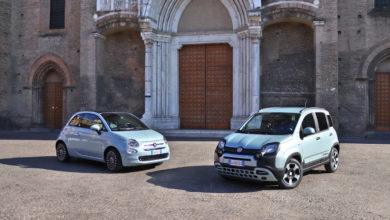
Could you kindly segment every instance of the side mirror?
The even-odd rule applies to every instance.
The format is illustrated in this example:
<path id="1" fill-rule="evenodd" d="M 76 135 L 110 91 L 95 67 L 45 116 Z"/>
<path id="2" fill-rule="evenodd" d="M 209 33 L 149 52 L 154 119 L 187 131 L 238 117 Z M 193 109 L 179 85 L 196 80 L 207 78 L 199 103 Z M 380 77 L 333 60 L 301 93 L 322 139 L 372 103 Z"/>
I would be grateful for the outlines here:
<path id="1" fill-rule="evenodd" d="M 303 134 L 305 136 L 307 136 L 315 133 L 315 129 L 311 127 L 306 127 L 305 129 L 304 127 Z"/>
<path id="2" fill-rule="evenodd" d="M 100 125 L 99 124 L 95 124 L 91 126 L 90 129 L 95 130 L 100 136 L 101 132 L 101 128 L 102 129 Z"/>

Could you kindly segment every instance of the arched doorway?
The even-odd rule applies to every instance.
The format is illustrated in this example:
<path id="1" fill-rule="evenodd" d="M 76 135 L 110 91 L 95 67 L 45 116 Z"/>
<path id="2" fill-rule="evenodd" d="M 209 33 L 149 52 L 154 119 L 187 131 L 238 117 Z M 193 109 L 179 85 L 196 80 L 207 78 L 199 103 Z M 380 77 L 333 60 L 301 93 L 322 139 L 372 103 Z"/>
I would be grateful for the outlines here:
<path id="1" fill-rule="evenodd" d="M 75 82 L 72 72 L 68 65 L 57 55 L 49 53 L 37 59 L 33 64 L 27 80 L 27 87 L 31 88 L 31 93 L 32 127 L 38 127 L 61 128 L 65 121 L 63 121 L 72 115 L 79 107 L 75 105 L 75 101 L 78 101 L 79 95 L 74 94 Z"/>
<path id="2" fill-rule="evenodd" d="M 375 130 L 380 131 L 390 131 L 390 57 L 380 62 L 377 67 L 375 72 L 374 95 L 374 122 Z"/>
<path id="3" fill-rule="evenodd" d="M 45 126 L 49 128 L 61 128 L 63 119 L 63 81 L 60 74 L 52 69 L 51 71 L 46 74 L 44 78 L 42 83 L 44 94 L 43 93 L 44 99 L 44 118 Z"/>

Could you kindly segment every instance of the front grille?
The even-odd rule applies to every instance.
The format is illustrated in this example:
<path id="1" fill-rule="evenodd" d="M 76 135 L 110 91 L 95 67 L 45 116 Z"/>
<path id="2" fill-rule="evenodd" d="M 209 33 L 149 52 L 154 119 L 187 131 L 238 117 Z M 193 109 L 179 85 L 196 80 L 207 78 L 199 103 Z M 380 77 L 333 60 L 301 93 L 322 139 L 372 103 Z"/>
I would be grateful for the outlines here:
<path id="1" fill-rule="evenodd" d="M 256 175 L 254 171 L 255 170 L 248 170 L 235 168 L 229 167 L 220 167 L 222 168 L 217 169 L 221 174 L 230 176 L 234 177 L 243 178 L 254 180 L 261 180 L 261 178 Z"/>
<path id="2" fill-rule="evenodd" d="M 250 180 L 255 181 L 266 181 L 269 179 L 263 175 L 268 175 L 268 173 L 261 171 L 257 173 L 255 172 L 253 168 L 248 170 L 248 169 L 239 168 L 235 168 L 230 166 L 228 168 L 225 164 L 221 167 L 217 167 L 218 172 L 223 175 L 237 178 L 241 178 Z"/>
<path id="3" fill-rule="evenodd" d="M 254 155 L 258 152 L 261 150 L 255 149 L 247 149 L 243 148 L 243 150 L 239 153 L 237 152 L 237 148 L 229 147 L 225 146 L 224 149 L 224 153 L 228 153 L 242 155 Z"/>
<path id="4" fill-rule="evenodd" d="M 139 161 L 149 161 L 162 159 L 167 158 L 169 154 L 168 153 L 164 153 L 164 154 L 153 155 L 147 156 L 141 156 L 139 157 Z"/>

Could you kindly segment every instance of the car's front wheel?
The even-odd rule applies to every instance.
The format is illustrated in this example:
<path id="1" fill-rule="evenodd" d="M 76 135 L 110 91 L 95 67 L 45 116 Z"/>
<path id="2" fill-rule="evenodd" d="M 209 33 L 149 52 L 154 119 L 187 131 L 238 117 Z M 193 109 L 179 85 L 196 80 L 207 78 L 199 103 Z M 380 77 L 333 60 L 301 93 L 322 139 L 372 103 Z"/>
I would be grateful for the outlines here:
<path id="1" fill-rule="evenodd" d="M 329 157 L 329 164 L 328 162 L 325 166 L 326 171 L 330 173 L 332 173 L 336 171 L 338 167 L 339 163 L 339 152 L 337 148 L 333 147 L 331 150 Z"/>
<path id="2" fill-rule="evenodd" d="M 58 143 L 56 147 L 56 154 L 58 161 L 63 162 L 65 162 L 70 159 L 67 148 L 64 143 Z"/>
<path id="3" fill-rule="evenodd" d="M 281 187 L 279 188 L 290 189 L 294 188 L 298 186 L 302 178 L 302 173 L 303 175 L 301 163 L 295 159 L 289 159 L 286 164 L 285 167 L 282 179 L 279 181 L 279 185 Z"/>
<path id="4" fill-rule="evenodd" d="M 115 172 L 119 171 L 123 168 L 120 154 L 117 150 L 113 149 L 110 149 L 106 154 L 105 159 L 106 165 L 109 170 Z"/>

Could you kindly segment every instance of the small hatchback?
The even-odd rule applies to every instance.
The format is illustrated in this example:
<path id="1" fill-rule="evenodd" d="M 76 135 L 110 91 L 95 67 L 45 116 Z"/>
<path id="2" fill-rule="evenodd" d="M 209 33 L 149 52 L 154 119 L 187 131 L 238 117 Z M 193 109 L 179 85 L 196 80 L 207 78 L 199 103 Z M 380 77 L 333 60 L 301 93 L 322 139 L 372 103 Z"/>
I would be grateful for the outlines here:
<path id="1" fill-rule="evenodd" d="M 163 135 L 155 131 L 150 129 L 135 116 L 128 113 L 120 113 L 110 112 L 106 113 L 86 112 L 78 112 L 72 116 L 68 123 L 65 125 L 56 141 L 56 147 L 57 159 L 62 162 L 66 161 L 71 157 L 88 159 L 107 163 L 107 168 L 111 171 L 120 171 L 122 167 L 143 165 L 150 164 L 158 164 L 170 159 L 170 150 L 167 142 Z"/>
<path id="2" fill-rule="evenodd" d="M 257 181 L 270 182 L 277 182 L 281 188 L 293 188 L 299 185 L 303 175 L 303 173 L 321 165 L 325 165 L 325 169 L 329 172 L 335 172 L 339 164 L 339 154 L 340 148 L 337 135 L 332 122 L 329 112 L 321 108 L 266 108 L 251 116 L 236 132 L 229 135 L 219 142 L 215 151 L 214 164 L 219 174 L 226 178 L 238 178 Z"/>

